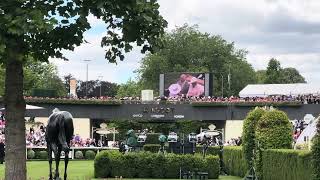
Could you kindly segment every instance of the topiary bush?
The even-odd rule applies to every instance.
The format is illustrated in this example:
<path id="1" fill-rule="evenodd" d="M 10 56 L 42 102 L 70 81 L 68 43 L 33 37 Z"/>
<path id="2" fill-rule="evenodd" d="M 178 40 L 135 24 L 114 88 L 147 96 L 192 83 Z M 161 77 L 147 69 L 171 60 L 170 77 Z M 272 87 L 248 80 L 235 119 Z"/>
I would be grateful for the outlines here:
<path id="1" fill-rule="evenodd" d="M 312 141 L 313 144 L 311 149 L 312 151 L 312 162 L 314 171 L 313 171 L 314 176 L 313 179 L 315 180 L 319 180 L 320 178 L 320 120 L 318 120 L 317 127 L 317 132 Z"/>
<path id="2" fill-rule="evenodd" d="M 242 145 L 243 151 L 246 161 L 248 167 L 252 167 L 253 164 L 252 163 L 253 153 L 256 146 L 255 143 L 255 131 L 257 123 L 259 120 L 266 112 L 264 109 L 260 108 L 256 108 L 248 113 L 248 114 L 244 121 L 243 126 L 242 141 L 243 139 Z"/>
<path id="3" fill-rule="evenodd" d="M 115 151 L 105 150 L 106 151 L 102 151 L 97 154 L 94 161 L 94 174 L 98 176 L 96 177 L 109 177 L 111 176 L 112 168 L 122 169 L 124 168 L 117 167 L 117 165 L 113 162 L 120 162 L 118 161 L 114 161 L 115 159 L 115 157 L 121 157 L 121 153 L 119 151 Z M 114 178 L 114 175 L 113 176 Z"/>
<path id="4" fill-rule="evenodd" d="M 35 157 L 35 152 L 31 149 L 27 151 L 27 159 L 34 159 Z"/>
<path id="5" fill-rule="evenodd" d="M 38 159 L 42 159 L 43 160 L 48 159 L 48 152 L 46 151 L 37 151 L 35 154 L 35 158 Z"/>
<path id="6" fill-rule="evenodd" d="M 75 154 L 75 159 L 83 159 L 84 158 L 83 153 L 82 151 L 76 151 Z"/>
<path id="7" fill-rule="evenodd" d="M 103 151 L 98 154 L 95 159 L 94 164 L 94 173 L 96 178 L 105 178 L 110 177 L 121 176 L 125 178 L 154 178 L 158 179 L 165 178 L 179 178 L 180 166 L 183 171 L 206 171 L 209 173 L 209 177 L 218 178 L 220 170 L 219 163 L 219 157 L 210 155 L 204 160 L 201 155 L 181 155 L 169 154 L 165 156 L 161 154 L 147 152 L 137 153 L 129 153 L 124 155 L 118 152 L 111 152 Z"/>
<path id="8" fill-rule="evenodd" d="M 87 150 L 85 153 L 85 159 L 87 159 L 91 160 L 95 159 L 96 153 L 92 150 Z"/>
<path id="9" fill-rule="evenodd" d="M 256 131 L 256 139 L 257 139 L 259 143 L 261 148 L 266 149 L 288 149 L 292 148 L 292 141 L 293 143 L 292 134 L 292 127 L 288 117 L 285 112 L 277 110 L 270 110 L 272 111 L 267 111 L 260 119 L 257 124 Z"/>

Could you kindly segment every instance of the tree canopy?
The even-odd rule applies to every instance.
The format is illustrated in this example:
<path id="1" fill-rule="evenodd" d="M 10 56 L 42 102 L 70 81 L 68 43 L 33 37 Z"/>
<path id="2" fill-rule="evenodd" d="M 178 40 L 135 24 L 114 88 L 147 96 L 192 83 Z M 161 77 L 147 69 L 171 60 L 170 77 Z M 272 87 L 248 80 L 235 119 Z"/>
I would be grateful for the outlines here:
<path id="1" fill-rule="evenodd" d="M 258 81 L 267 84 L 283 84 L 300 83 L 304 83 L 306 82 L 304 77 L 300 74 L 298 70 L 294 68 L 284 68 L 283 70 L 279 61 L 273 58 L 270 60 L 266 71 L 258 71 L 257 73 L 259 78 Z"/>
<path id="2" fill-rule="evenodd" d="M 117 97 L 139 97 L 141 94 L 142 87 L 141 87 L 140 83 L 135 81 L 131 79 L 130 79 L 125 83 L 120 85 L 117 91 Z"/>
<path id="3" fill-rule="evenodd" d="M 113 83 L 106 81 L 92 80 L 87 82 L 85 81 L 79 81 L 78 84 L 76 92 L 78 97 L 86 97 L 84 96 L 91 97 L 99 97 L 100 95 L 102 96 L 115 97 L 120 86 L 115 83 Z M 87 85 L 87 89 L 86 87 Z M 87 90 L 87 94 L 86 92 Z"/>
<path id="4" fill-rule="evenodd" d="M 124 53 L 130 51 L 134 42 L 143 48 L 140 50 L 143 52 L 156 50 L 161 44 L 158 40 L 163 35 L 167 23 L 158 12 L 159 5 L 156 0 L 97 0 L 93 1 L 71 0 L 52 0 L 48 1 L 38 0 L 0 0 L 0 62 L 6 67 L 5 90 L 6 126 L 6 160 L 5 179 L 15 180 L 17 179 L 21 180 L 26 179 L 25 146 L 24 120 L 25 110 L 25 102 L 23 98 L 23 78 L 24 74 L 23 67 L 23 63 L 31 58 L 37 61 L 47 62 L 49 57 L 53 57 L 67 59 L 62 55 L 62 50 L 75 50 L 73 49 L 85 41 L 82 33 L 91 28 L 87 18 L 90 14 L 106 23 L 106 34 L 101 41 L 101 46 L 106 48 L 105 58 L 112 62 L 124 59 Z"/>
<path id="5" fill-rule="evenodd" d="M 159 74 L 161 73 L 174 72 L 212 72 L 215 77 L 214 83 L 215 82 L 214 88 L 215 95 L 221 95 L 222 79 L 224 82 L 224 91 L 229 95 L 236 95 L 244 87 L 248 84 L 255 82 L 255 73 L 250 64 L 248 64 L 245 58 L 246 51 L 237 49 L 234 47 L 234 43 L 229 43 L 220 36 L 213 36 L 206 33 L 201 33 L 196 26 L 191 26 L 185 25 L 177 28 L 163 37 L 163 48 L 157 51 L 153 54 L 149 54 L 141 60 L 141 65 L 137 71 L 141 82 L 144 88 L 158 90 Z M 228 91 L 228 77 L 229 71 L 231 75 L 230 91 Z"/>
<path id="6" fill-rule="evenodd" d="M 56 92 L 56 96 L 66 96 L 67 94 L 67 90 L 64 86 L 63 82 L 58 75 L 57 67 L 54 64 L 50 63 L 46 63 L 34 61 L 30 61 L 32 62 L 27 62 L 24 66 L 24 82 L 23 86 L 24 86 L 23 90 L 25 96 L 29 96 L 33 95 L 33 90 L 38 89 L 50 89 L 55 91 Z M 0 69 L 0 95 L 3 96 L 4 94 L 4 89 L 5 85 L 4 81 L 5 79 L 5 68 L 2 66 Z"/>

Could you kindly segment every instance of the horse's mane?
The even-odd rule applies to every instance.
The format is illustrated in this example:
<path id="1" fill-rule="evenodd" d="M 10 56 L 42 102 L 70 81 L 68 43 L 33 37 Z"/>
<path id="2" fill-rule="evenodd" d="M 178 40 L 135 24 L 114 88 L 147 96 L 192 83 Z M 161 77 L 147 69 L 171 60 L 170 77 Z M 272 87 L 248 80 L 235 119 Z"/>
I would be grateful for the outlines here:
<path id="1" fill-rule="evenodd" d="M 70 115 L 72 114 L 66 111 L 61 111 L 57 108 L 55 108 L 54 110 L 53 108 L 52 115 L 63 115 L 65 119 L 73 119 L 72 115 Z"/>

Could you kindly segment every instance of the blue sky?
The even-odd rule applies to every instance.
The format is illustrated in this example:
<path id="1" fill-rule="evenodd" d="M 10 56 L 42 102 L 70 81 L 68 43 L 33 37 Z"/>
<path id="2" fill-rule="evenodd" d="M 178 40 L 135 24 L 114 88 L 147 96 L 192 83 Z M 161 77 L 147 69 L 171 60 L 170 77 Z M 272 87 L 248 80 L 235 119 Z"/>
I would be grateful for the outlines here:
<path id="1" fill-rule="evenodd" d="M 277 58 L 281 63 L 283 67 L 296 67 L 309 83 L 317 83 L 320 79 L 320 1 L 316 0 L 300 1 L 302 0 L 244 0 L 240 1 L 226 0 L 159 0 L 160 12 L 169 23 L 167 30 L 169 31 L 186 23 L 191 25 L 198 24 L 200 31 L 209 33 L 213 35 L 220 35 L 229 42 L 234 42 L 237 48 L 245 49 L 249 51 L 247 61 L 253 65 L 254 69 L 258 70 L 266 68 L 268 60 L 273 57 Z M 83 59 L 88 59 L 92 60 L 89 64 L 89 80 L 98 78 L 101 74 L 104 80 L 119 83 L 124 83 L 130 78 L 134 79 L 137 76 L 132 72 L 139 67 L 139 61 L 145 56 L 140 53 L 140 49 L 136 48 L 131 52 L 127 54 L 124 62 L 119 62 L 117 65 L 108 63 L 104 58 L 104 51 L 100 46 L 100 42 L 101 38 L 105 32 L 105 27 L 102 22 L 90 16 L 90 22 L 93 28 L 85 34 L 85 39 L 91 43 L 84 44 L 76 48 L 74 52 L 67 52 L 63 53 L 71 60 L 67 62 L 60 60 L 51 61 L 58 65 L 59 75 L 62 76 L 70 73 L 78 79 L 86 80 L 86 65 Z"/>

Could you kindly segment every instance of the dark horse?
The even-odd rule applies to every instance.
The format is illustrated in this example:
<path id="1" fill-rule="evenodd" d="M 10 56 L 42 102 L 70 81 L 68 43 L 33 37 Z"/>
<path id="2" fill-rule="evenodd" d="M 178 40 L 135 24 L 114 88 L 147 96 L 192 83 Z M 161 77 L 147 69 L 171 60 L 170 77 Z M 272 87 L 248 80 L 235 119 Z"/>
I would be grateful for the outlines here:
<path id="1" fill-rule="evenodd" d="M 60 159 L 61 151 L 65 151 L 65 163 L 64 180 L 68 179 L 67 178 L 67 168 L 69 159 L 68 154 L 69 156 L 70 146 L 70 142 L 73 137 L 74 130 L 72 116 L 69 112 L 65 111 L 59 111 L 58 109 L 54 109 L 52 114 L 50 115 L 47 126 L 46 131 L 46 136 L 47 148 L 49 160 L 49 170 L 50 168 L 49 180 L 53 180 L 52 177 L 52 151 L 54 154 L 56 165 L 56 169 L 54 177 L 54 180 L 56 180 L 60 179 L 59 176 L 59 163 Z"/>

